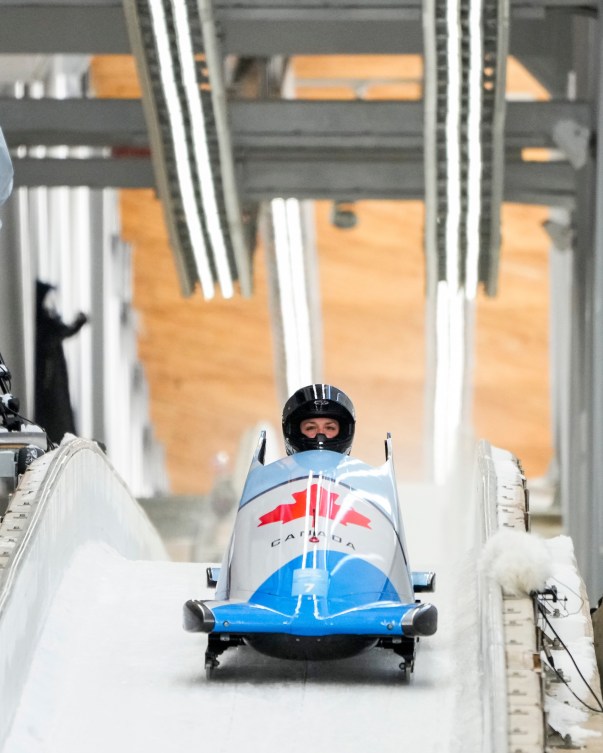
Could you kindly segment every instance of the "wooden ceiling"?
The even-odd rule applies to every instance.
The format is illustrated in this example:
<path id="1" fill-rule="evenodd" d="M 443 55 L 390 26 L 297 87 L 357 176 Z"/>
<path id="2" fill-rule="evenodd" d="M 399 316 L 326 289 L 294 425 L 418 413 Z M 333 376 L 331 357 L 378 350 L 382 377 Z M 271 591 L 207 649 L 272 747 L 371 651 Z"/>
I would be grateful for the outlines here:
<path id="1" fill-rule="evenodd" d="M 150 386 L 152 419 L 158 439 L 164 444 L 172 492 L 192 494 L 207 491 L 214 480 L 216 454 L 224 452 L 234 458 L 241 435 L 262 420 L 281 425 L 273 373 L 274 362 L 263 252 L 260 246 L 255 253 L 253 298 L 205 302 L 199 294 L 187 299 L 181 296 L 159 204 L 151 191 L 123 191 L 121 202 L 123 237 L 133 246 L 135 302 L 139 318 L 139 351 Z M 422 480 L 425 363 L 424 312 L 423 205 L 419 202 L 371 201 L 357 202 L 357 227 L 342 231 L 330 223 L 331 204 L 315 202 L 316 229 L 323 317 L 324 380 L 345 389 L 356 405 L 358 420 L 354 454 L 370 463 L 382 463 L 384 434 L 392 432 L 397 475 L 402 481 Z M 505 204 L 503 211 L 503 243 L 498 296 L 489 300 L 480 293 L 477 308 L 474 433 L 518 455 L 529 477 L 544 475 L 551 457 L 548 360 L 548 239 L 542 225 L 548 214 L 545 208 Z M 300 96 L 322 98 L 420 98 L 421 60 L 415 56 L 368 57 L 296 58 L 295 64 Z M 93 83 L 98 96 L 139 96 L 134 64 L 128 56 L 97 57 L 93 63 Z M 510 61 L 509 78 L 511 95 L 545 97 L 544 92 L 514 61 Z"/>

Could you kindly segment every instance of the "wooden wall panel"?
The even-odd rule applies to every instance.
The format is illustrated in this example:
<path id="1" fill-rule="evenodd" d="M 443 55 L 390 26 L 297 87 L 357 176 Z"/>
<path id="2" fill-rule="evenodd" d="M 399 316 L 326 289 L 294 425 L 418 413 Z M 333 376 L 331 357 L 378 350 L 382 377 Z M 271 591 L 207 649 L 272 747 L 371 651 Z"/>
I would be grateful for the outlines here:
<path id="1" fill-rule="evenodd" d="M 234 456 L 240 434 L 261 419 L 279 423 L 280 409 L 276 399 L 263 251 L 259 248 L 254 266 L 255 292 L 253 299 L 204 302 L 199 294 L 189 299 L 181 298 L 160 207 L 151 191 L 123 191 L 121 205 L 124 237 L 134 248 L 135 305 L 139 316 L 139 348 L 151 390 L 151 411 L 158 438 L 165 444 L 172 487 L 175 494 L 207 491 L 212 482 L 215 455 L 222 450 Z M 397 473 L 401 479 L 421 480 L 423 455 L 424 321 L 423 206 L 418 202 L 365 202 L 357 202 L 358 222 L 356 229 L 340 230 L 331 226 L 329 202 L 315 203 L 324 327 L 324 378 L 350 393 L 359 416 L 355 454 L 371 463 L 382 462 L 384 433 L 393 432 Z M 477 435 L 518 454 L 529 476 L 544 474 L 551 455 L 549 420 L 547 318 L 548 297 L 547 240 L 540 224 L 547 216 L 544 208 L 504 206 L 500 294 L 490 301 L 481 296 L 478 303 L 475 384 L 475 425 Z M 138 96 L 138 89 L 132 60 L 113 56 L 94 60 L 94 82 L 99 96 Z M 408 67 L 383 68 L 384 59 L 370 61 L 370 75 L 380 79 L 378 94 L 416 98 L 420 66 L 415 59 L 406 61 Z M 297 70 L 308 97 L 308 84 L 321 72 L 331 77 L 362 77 L 358 59 L 326 70 L 324 61 L 303 58 Z M 534 83 L 517 68 L 516 91 L 530 90 Z M 350 97 L 357 85 L 340 87 L 339 96 Z M 383 80 L 398 78 L 386 92 Z"/>

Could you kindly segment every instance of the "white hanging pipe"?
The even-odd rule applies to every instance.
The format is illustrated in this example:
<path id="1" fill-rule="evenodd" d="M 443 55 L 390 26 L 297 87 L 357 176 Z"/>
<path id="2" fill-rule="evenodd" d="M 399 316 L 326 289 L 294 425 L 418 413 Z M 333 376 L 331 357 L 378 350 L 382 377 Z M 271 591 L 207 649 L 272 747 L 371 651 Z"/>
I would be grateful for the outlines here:
<path id="1" fill-rule="evenodd" d="M 310 317 L 305 279 L 303 242 L 299 202 L 295 199 L 286 199 L 278 198 L 271 201 L 271 210 L 274 235 L 274 247 L 277 271 L 279 312 L 282 324 L 286 371 L 286 393 L 290 394 L 303 385 L 311 383 L 313 378 L 313 366 L 310 324 Z"/>
<path id="2" fill-rule="evenodd" d="M 236 181 L 236 173 L 233 155 L 233 150 L 227 116 L 227 99 L 223 77 L 223 63 L 219 50 L 211 0 L 198 0 L 198 9 L 201 22 L 206 60 L 211 87 L 211 91 L 218 142 L 224 199 L 232 246 L 236 264 L 240 289 L 243 296 L 250 296 L 252 292 L 251 261 L 247 251 L 243 228 L 242 215 Z"/>
<path id="3" fill-rule="evenodd" d="M 167 29 L 167 22 L 161 0 L 150 0 L 149 7 L 160 61 L 159 70 L 163 89 L 166 100 L 166 107 L 170 122 L 172 139 L 183 207 L 189 229 L 191 244 L 204 297 L 210 300 L 214 295 L 214 283 L 208 259 L 203 232 L 194 193 L 193 177 L 190 168 L 190 158 L 187 147 L 186 132 L 176 84 Z"/>
<path id="4" fill-rule="evenodd" d="M 219 216 L 213 172 L 209 152 L 201 94 L 197 79 L 196 64 L 185 0 L 172 0 L 172 5 L 177 37 L 178 56 L 185 90 L 187 107 L 191 121 L 190 135 L 193 143 L 193 156 L 197 169 L 200 184 L 198 188 L 201 198 L 202 210 L 210 241 L 218 279 L 223 296 L 229 299 L 233 294 L 233 287 L 224 235 Z"/>

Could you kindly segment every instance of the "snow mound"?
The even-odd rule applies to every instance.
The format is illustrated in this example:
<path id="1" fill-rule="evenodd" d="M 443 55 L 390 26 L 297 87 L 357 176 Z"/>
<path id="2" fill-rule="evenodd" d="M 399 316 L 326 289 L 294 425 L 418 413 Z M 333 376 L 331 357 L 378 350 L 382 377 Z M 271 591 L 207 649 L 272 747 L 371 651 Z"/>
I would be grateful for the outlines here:
<path id="1" fill-rule="evenodd" d="M 541 591 L 545 588 L 547 579 L 552 575 L 552 564 L 551 555 L 544 541 L 533 534 L 509 529 L 501 529 L 489 538 L 482 551 L 480 565 L 484 572 L 499 583 L 506 596 L 526 596 L 535 591 Z"/>

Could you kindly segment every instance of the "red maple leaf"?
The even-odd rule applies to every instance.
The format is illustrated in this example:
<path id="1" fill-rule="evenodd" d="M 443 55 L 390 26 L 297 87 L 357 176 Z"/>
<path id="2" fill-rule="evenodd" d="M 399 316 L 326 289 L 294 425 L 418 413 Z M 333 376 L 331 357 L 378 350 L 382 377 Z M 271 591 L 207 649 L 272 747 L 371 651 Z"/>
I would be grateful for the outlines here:
<path id="1" fill-rule="evenodd" d="M 302 491 L 292 494 L 295 502 L 279 505 L 271 511 L 260 517 L 258 527 L 271 523 L 280 522 L 287 523 L 299 518 L 304 517 L 308 514 L 333 520 L 337 518 L 338 522 L 344 525 L 353 524 L 370 528 L 370 519 L 352 508 L 347 509 L 340 515 L 341 505 L 337 505 L 335 501 L 339 495 L 335 492 L 330 492 L 317 484 L 313 484 L 308 491 Z"/>

